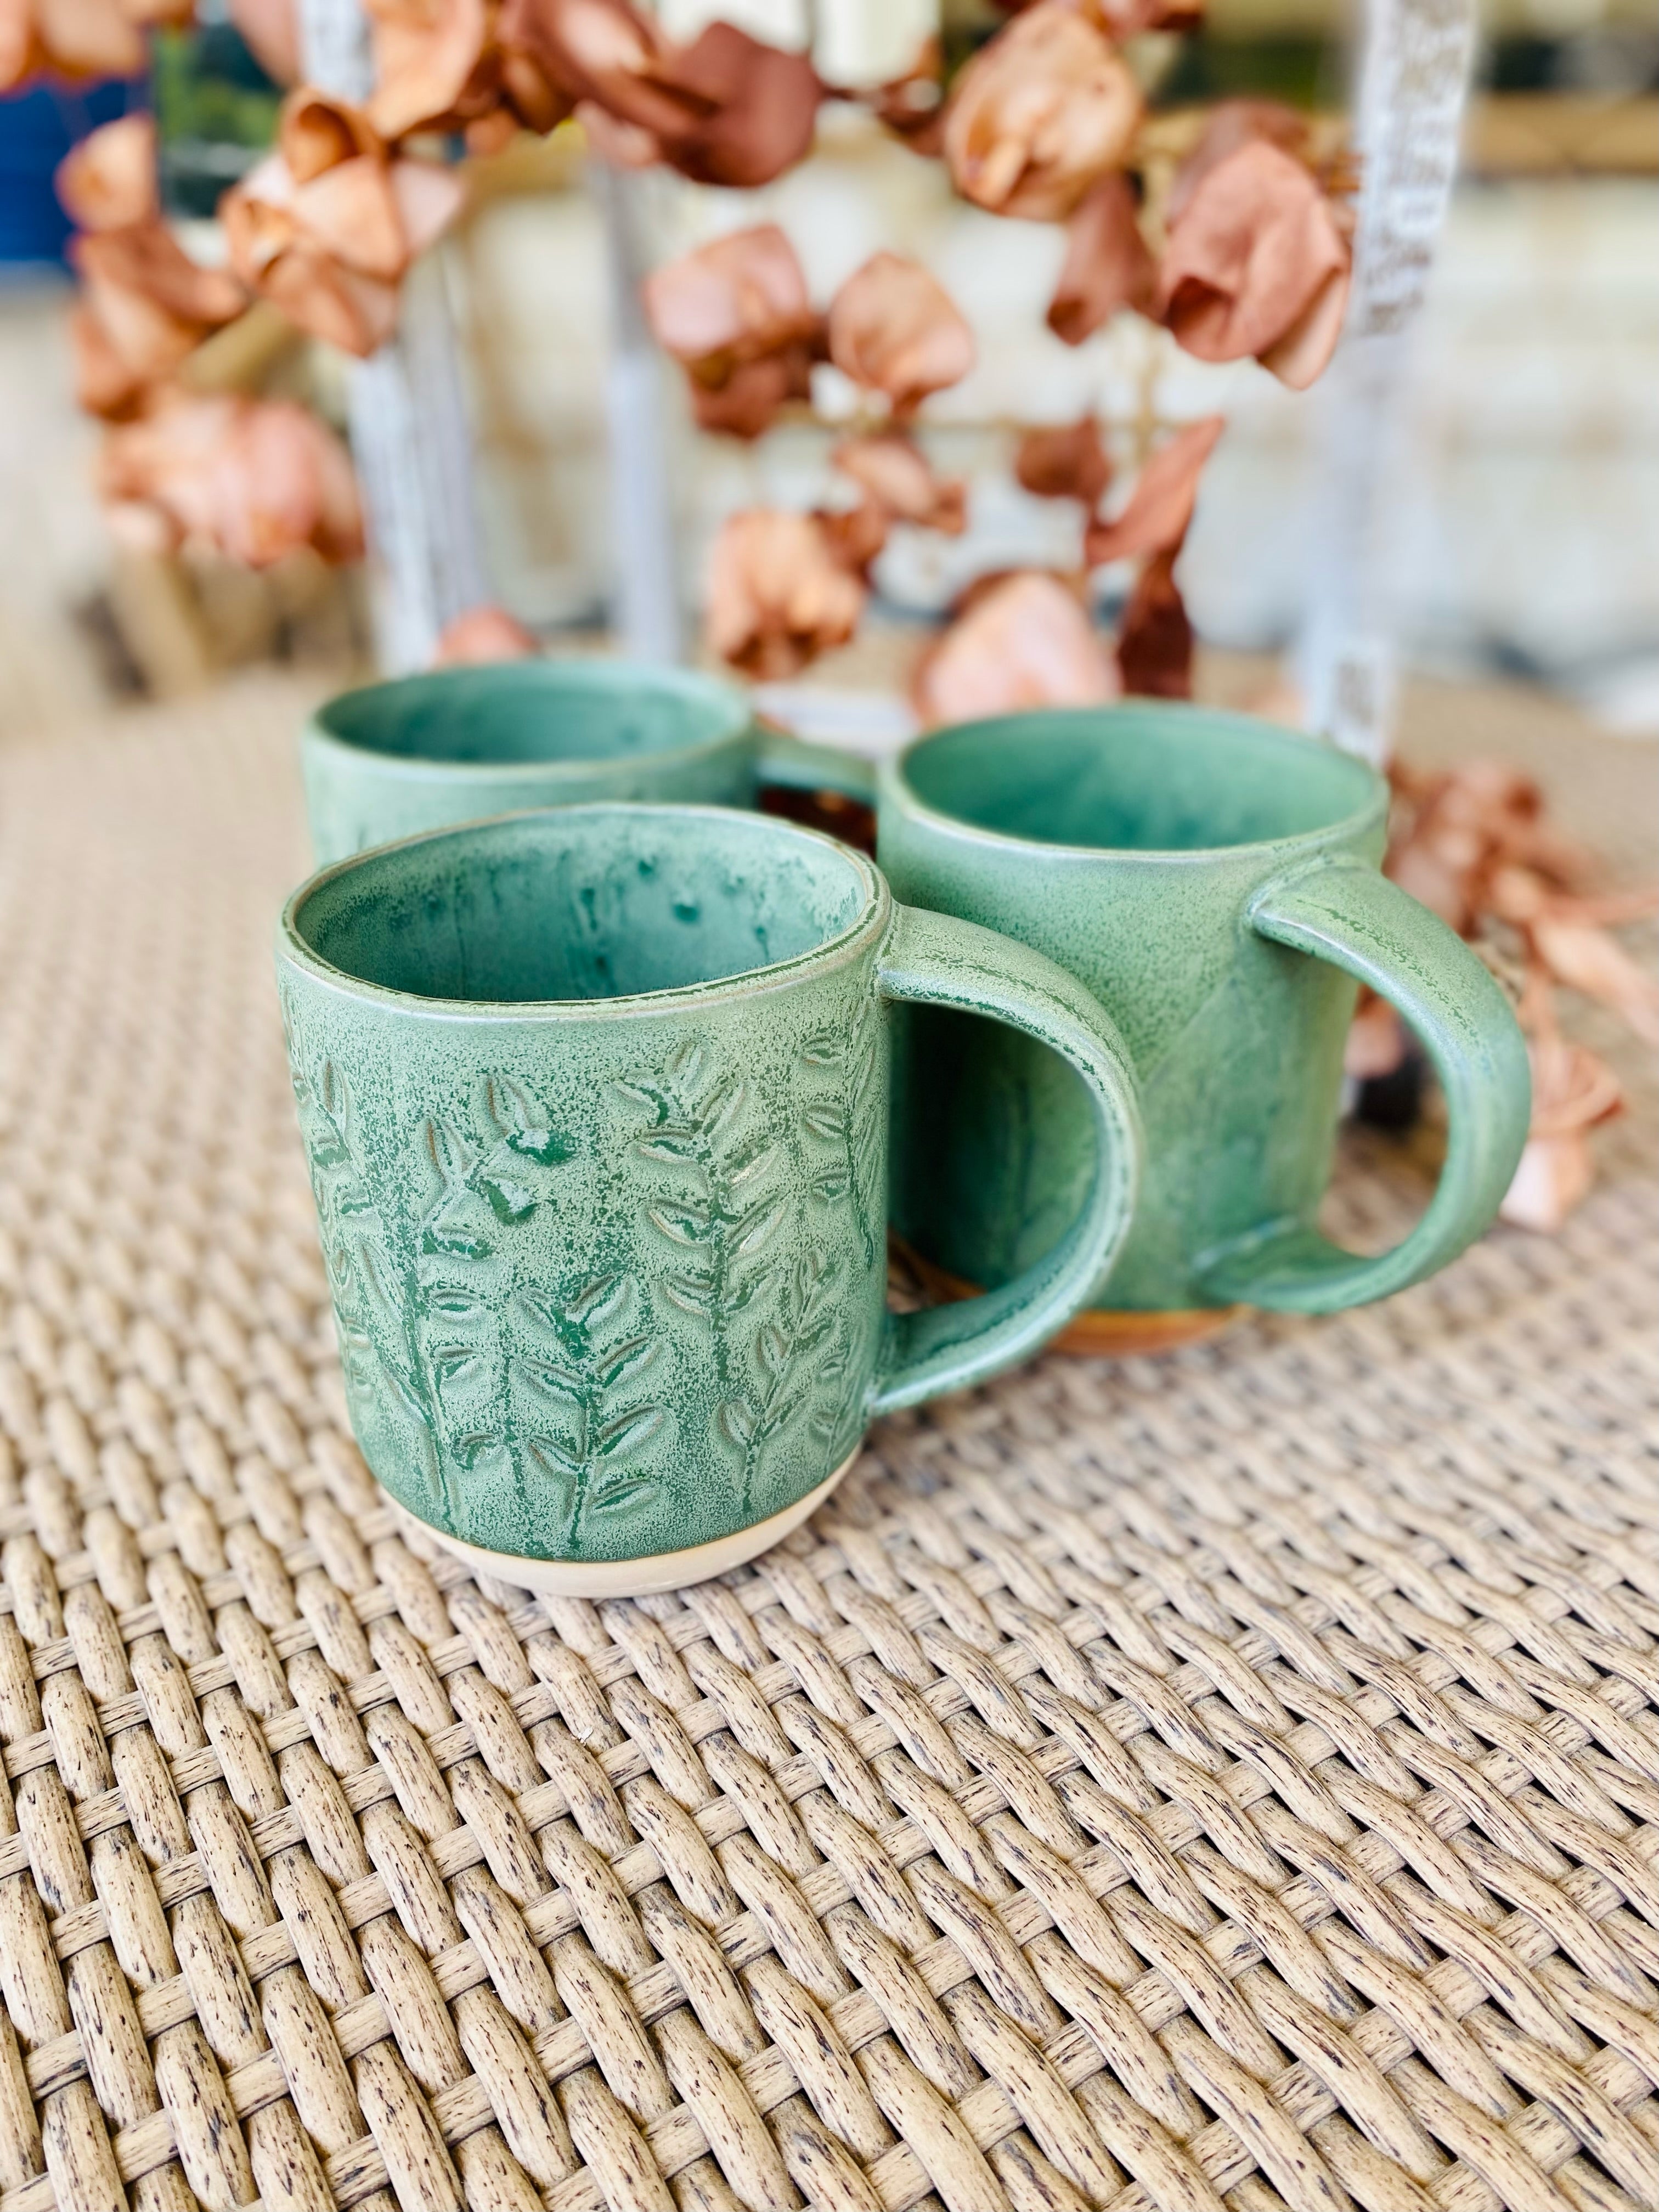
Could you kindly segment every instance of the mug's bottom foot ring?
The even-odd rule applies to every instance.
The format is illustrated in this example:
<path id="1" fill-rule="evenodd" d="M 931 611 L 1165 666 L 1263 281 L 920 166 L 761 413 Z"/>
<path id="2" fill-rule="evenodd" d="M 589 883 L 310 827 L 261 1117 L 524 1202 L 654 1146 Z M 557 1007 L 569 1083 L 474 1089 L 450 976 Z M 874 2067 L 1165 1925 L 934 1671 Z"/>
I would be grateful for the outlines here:
<path id="1" fill-rule="evenodd" d="M 832 1493 L 858 1457 L 861 1443 L 823 1480 L 789 1506 L 755 1524 L 711 1541 L 634 1560 L 586 1562 L 534 1559 L 471 1545 L 422 1521 L 380 1488 L 400 1528 L 437 1544 L 465 1565 L 539 1595 L 601 1599 L 658 1594 L 702 1582 L 751 1561 L 793 1531 Z"/>
<path id="2" fill-rule="evenodd" d="M 1051 1341 L 1048 1349 L 1074 1355 L 1123 1357 L 1158 1353 L 1207 1340 L 1232 1328 L 1249 1309 L 1237 1304 L 1213 1308 L 1167 1310 L 1085 1309 Z M 895 1237 L 894 1248 L 927 1291 L 940 1301 L 957 1302 L 981 1295 L 981 1288 L 938 1267 Z"/>

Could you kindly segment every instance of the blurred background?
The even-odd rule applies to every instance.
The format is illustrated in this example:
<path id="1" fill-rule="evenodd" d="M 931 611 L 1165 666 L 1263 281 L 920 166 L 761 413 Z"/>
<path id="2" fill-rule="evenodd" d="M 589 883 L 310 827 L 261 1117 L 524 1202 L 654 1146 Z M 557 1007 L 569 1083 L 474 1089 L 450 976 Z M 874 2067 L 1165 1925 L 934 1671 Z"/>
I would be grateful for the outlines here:
<path id="1" fill-rule="evenodd" d="M 1659 21 L 1649 0 L 1487 0 L 1457 187 L 1410 351 L 1406 457 L 1389 484 L 1387 580 L 1403 662 L 1423 678 L 1463 686 L 1492 744 L 1518 701 L 1559 705 L 1603 732 L 1659 733 Z M 759 194 L 726 194 L 656 170 L 641 180 L 651 259 L 771 216 L 785 223 L 820 299 L 879 245 L 925 259 L 975 325 L 979 368 L 928 405 L 925 442 L 939 464 L 970 479 L 971 528 L 962 539 L 907 533 L 881 561 L 873 619 L 812 680 L 865 690 L 898 687 L 920 640 L 965 580 L 988 568 L 1065 560 L 1076 517 L 1018 489 L 1009 463 L 1019 429 L 1097 410 L 1109 427 L 1224 410 L 1231 428 L 1209 469 L 1181 574 L 1205 657 L 1200 689 L 1260 697 L 1297 630 L 1306 600 L 1322 393 L 1291 394 L 1250 363 L 1209 368 L 1132 316 L 1069 350 L 1042 324 L 1064 241 L 1061 228 L 991 218 L 952 198 L 942 165 L 917 160 L 860 110 L 825 108 L 814 159 Z M 45 82 L 0 103 L 0 744 L 88 720 L 118 702 L 178 698 L 237 673 L 279 665 L 321 687 L 362 665 L 368 649 L 362 578 L 299 555 L 257 576 L 208 556 L 116 550 L 92 490 L 99 427 L 75 411 L 65 323 L 72 293 L 51 171 L 73 139 L 130 106 L 152 106 L 160 122 L 165 200 L 199 258 L 215 258 L 211 210 L 269 143 L 279 94 L 208 0 L 198 28 L 157 31 L 147 82 L 88 87 Z M 475 164 L 468 214 L 440 249 L 470 398 L 485 553 L 493 596 L 552 645 L 602 643 L 612 611 L 605 383 L 611 339 L 602 228 L 574 125 Z M 1243 94 L 1339 113 L 1349 100 L 1359 27 L 1335 0 L 1216 0 L 1197 35 L 1155 44 L 1143 70 L 1163 110 Z M 840 404 L 834 371 L 819 372 L 812 409 L 750 448 L 692 432 L 679 379 L 665 379 L 678 588 L 692 609 L 710 536 L 733 507 L 820 497 Z M 250 337 L 263 389 L 307 391 L 343 420 L 338 367 L 274 319 Z M 1001 19 L 966 7 L 947 14 L 945 44 L 964 49 Z"/>

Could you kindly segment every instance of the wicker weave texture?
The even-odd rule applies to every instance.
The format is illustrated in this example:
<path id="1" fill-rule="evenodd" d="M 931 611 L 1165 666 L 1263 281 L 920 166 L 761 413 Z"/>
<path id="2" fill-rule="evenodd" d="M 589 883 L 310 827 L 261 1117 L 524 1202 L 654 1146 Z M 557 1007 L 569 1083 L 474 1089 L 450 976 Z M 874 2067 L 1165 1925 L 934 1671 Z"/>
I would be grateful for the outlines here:
<path id="1" fill-rule="evenodd" d="M 399 2205 L 404 2212 L 726 2212 L 726 2208 L 1162 2212 L 1571 2212 L 1659 2206 L 1659 1361 L 1650 1281 L 1657 1209 L 1638 1140 L 1559 1243 L 1498 1236 L 1423 1291 L 1333 1324 L 1263 1323 L 1158 1364 L 1050 1361 L 991 1390 L 882 1427 L 835 1504 L 758 1568 L 677 1597 L 590 1607 L 478 1581 L 397 1536 L 349 1441 L 268 968 L 272 910 L 301 864 L 289 760 L 292 704 L 280 695 L 0 768 L 0 2212 Z M 1357 1171 L 1343 1187 L 1349 1221 L 1385 1233 L 1412 1188 Z"/>

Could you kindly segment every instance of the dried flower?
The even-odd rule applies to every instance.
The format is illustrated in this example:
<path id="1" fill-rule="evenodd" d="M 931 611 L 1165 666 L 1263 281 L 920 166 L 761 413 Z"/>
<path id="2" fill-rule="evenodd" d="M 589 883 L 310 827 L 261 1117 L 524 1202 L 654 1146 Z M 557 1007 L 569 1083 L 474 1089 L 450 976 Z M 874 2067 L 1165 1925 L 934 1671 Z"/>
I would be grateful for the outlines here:
<path id="1" fill-rule="evenodd" d="M 729 516 L 715 540 L 709 564 L 707 626 L 710 644 L 723 659 L 758 678 L 777 680 L 792 677 L 823 652 L 851 638 L 866 597 L 861 583 L 836 559 L 823 526 L 815 517 L 768 509 L 750 509 Z"/>
<path id="2" fill-rule="evenodd" d="M 364 112 L 380 137 L 390 142 L 416 131 L 459 127 L 478 119 L 495 107 L 500 76 L 489 41 L 494 8 L 490 0 L 368 0 L 375 68 L 375 87 Z"/>
<path id="3" fill-rule="evenodd" d="M 240 285 L 227 271 L 205 269 L 191 259 L 157 219 L 121 228 L 87 232 L 74 240 L 70 252 L 82 280 L 82 294 L 70 319 L 79 404 L 89 412 L 112 417 L 131 411 L 146 389 L 170 374 L 207 333 L 241 313 L 246 299 Z"/>
<path id="4" fill-rule="evenodd" d="M 147 113 L 122 117 L 92 131 L 60 162 L 53 179 L 59 201 L 77 227 L 85 231 L 114 230 L 149 225 L 160 220 L 160 204 L 155 167 L 156 143 L 154 119 Z"/>
<path id="5" fill-rule="evenodd" d="M 536 636 L 504 610 L 490 604 L 471 608 L 449 622 L 441 632 L 432 662 L 434 666 L 497 663 L 540 656 L 542 647 Z"/>
<path id="6" fill-rule="evenodd" d="M 1589 1129 L 1622 1109 L 1622 1091 L 1614 1073 L 1590 1050 L 1560 1036 L 1547 979 L 1535 972 L 1529 975 L 1519 1012 L 1527 1036 L 1534 1095 L 1528 1139 L 1500 1210 L 1502 1218 L 1541 1233 L 1556 1233 L 1588 1191 L 1594 1178 L 1594 1160 L 1587 1138 Z"/>
<path id="7" fill-rule="evenodd" d="M 1140 553 L 1176 552 L 1183 541 L 1193 514 L 1201 470 L 1225 426 L 1225 418 L 1218 416 L 1202 419 L 1177 433 L 1145 462 L 1126 507 L 1113 521 L 1091 523 L 1085 536 L 1085 558 L 1091 567 Z"/>
<path id="8" fill-rule="evenodd" d="M 0 93 L 16 88 L 39 70 L 73 76 L 131 77 L 144 67 L 145 49 L 135 12 L 130 13 L 115 0 L 0 0 Z"/>
<path id="9" fill-rule="evenodd" d="M 1193 631 L 1174 573 L 1176 551 L 1167 549 L 1154 553 L 1144 565 L 1126 611 L 1117 641 L 1117 663 L 1125 695 L 1181 699 L 1192 697 Z"/>
<path id="10" fill-rule="evenodd" d="M 1063 0 L 1040 0 L 1002 29 L 967 65 L 955 88 L 945 133 L 945 156 L 955 187 L 963 197 L 997 214 L 1042 220 L 1065 219 L 1102 175 L 1122 164 L 1140 122 L 1143 104 L 1133 76 L 1097 25 Z"/>
<path id="11" fill-rule="evenodd" d="M 118 536 L 153 550 L 191 544 L 216 550 L 238 562 L 259 568 L 307 546 L 331 562 L 359 557 L 362 546 L 361 516 L 351 466 L 340 441 L 308 410 L 292 402 L 167 392 L 157 395 L 147 414 L 106 433 L 99 483 Z"/>
<path id="12" fill-rule="evenodd" d="M 1529 867 L 1560 889 L 1568 887 L 1585 872 L 1588 856 L 1558 834 L 1545 818 L 1542 793 L 1535 782 L 1506 763 L 1478 758 L 1446 773 L 1424 775 L 1397 761 L 1389 769 L 1396 801 L 1395 823 L 1386 867 L 1390 877 L 1462 935 L 1473 934 L 1479 915 L 1488 908 L 1490 880 L 1497 868 L 1511 864 Z"/>
<path id="13" fill-rule="evenodd" d="M 1114 665 L 1074 588 L 1052 573 L 1026 571 L 982 580 L 968 596 L 953 623 L 921 661 L 913 687 L 917 712 L 928 726 L 1039 707 L 1088 704 L 1112 700 L 1119 690 Z"/>
<path id="14" fill-rule="evenodd" d="M 831 303 L 828 320 L 828 349 L 836 366 L 862 388 L 887 394 L 897 416 L 909 415 L 928 394 L 959 381 L 974 367 L 976 349 L 969 325 L 938 282 L 921 265 L 884 251 L 877 252 L 842 284 Z"/>
<path id="15" fill-rule="evenodd" d="M 1554 889 L 1534 871 L 1514 864 L 1494 868 L 1486 884 L 1486 910 L 1523 933 L 1534 958 L 1549 977 L 1610 1007 L 1644 1043 L 1659 1047 L 1659 984 L 1607 933 L 1607 924 L 1633 920 L 1659 909 L 1659 888 L 1600 898 L 1578 897 Z"/>
<path id="16" fill-rule="evenodd" d="M 362 357 L 374 352 L 395 329 L 399 282 L 410 261 L 438 237 L 459 210 L 465 191 L 454 172 L 438 164 L 391 156 L 363 112 L 303 89 L 284 101 L 276 149 L 219 204 L 231 264 L 244 283 L 273 301 L 298 327 Z"/>
<path id="17" fill-rule="evenodd" d="M 709 23 L 687 46 L 675 46 L 652 19 L 623 0 L 507 0 L 499 25 L 501 42 L 532 56 L 550 84 L 573 102 L 593 104 L 633 135 L 633 160 L 661 159 L 696 181 L 742 188 L 766 183 L 799 160 L 811 146 L 821 88 L 806 56 L 769 46 L 724 21 Z"/>
<path id="18" fill-rule="evenodd" d="M 1112 465 L 1101 439 L 1098 422 L 1091 414 L 1068 426 L 1033 428 L 1024 434 L 1015 459 L 1015 475 L 1021 487 L 1038 497 L 1077 500 L 1092 517 L 1112 477 Z"/>
<path id="19" fill-rule="evenodd" d="M 1050 328 L 1067 344 L 1076 346 L 1104 325 L 1113 314 L 1126 307 L 1150 314 L 1156 293 L 1157 269 L 1139 228 L 1137 198 L 1127 176 L 1114 172 L 1101 180 L 1082 201 L 1070 219 L 1066 254 L 1047 318 Z"/>
<path id="20" fill-rule="evenodd" d="M 939 479 L 919 449 L 908 439 L 892 435 L 861 437 L 842 443 L 830 455 L 831 465 L 858 485 L 868 501 L 885 517 L 951 535 L 960 535 L 966 527 L 966 484 L 960 479 Z"/>
<path id="21" fill-rule="evenodd" d="M 819 326 L 793 247 L 777 225 L 767 224 L 729 234 L 652 272 L 643 288 L 645 311 L 658 342 L 685 366 L 700 426 L 753 439 L 769 428 L 787 399 L 809 397 L 811 366 Z"/>
<path id="22" fill-rule="evenodd" d="M 1204 169 L 1171 219 L 1158 276 L 1158 307 L 1179 345 L 1200 359 L 1219 362 L 1255 356 L 1285 385 L 1299 391 L 1311 384 L 1328 364 L 1340 336 L 1349 289 L 1352 254 L 1346 231 L 1307 167 L 1276 145 L 1256 137 Z"/>
<path id="23" fill-rule="evenodd" d="M 866 498 L 851 509 L 813 509 L 811 518 L 822 532 L 827 550 L 836 562 L 864 584 L 868 584 L 871 568 L 887 544 L 891 520 L 886 509 L 874 499 Z"/>

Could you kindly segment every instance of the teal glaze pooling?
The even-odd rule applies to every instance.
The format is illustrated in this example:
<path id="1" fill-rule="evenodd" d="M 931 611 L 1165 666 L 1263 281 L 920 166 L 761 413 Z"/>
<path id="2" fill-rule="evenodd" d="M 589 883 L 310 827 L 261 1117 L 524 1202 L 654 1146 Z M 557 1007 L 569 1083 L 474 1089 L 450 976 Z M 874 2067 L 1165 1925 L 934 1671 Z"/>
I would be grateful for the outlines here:
<path id="1" fill-rule="evenodd" d="M 877 849 L 897 892 L 909 902 L 972 919 L 1037 948 L 1070 969 L 1115 1016 L 1134 1060 L 1148 1138 L 1146 1170 L 1132 1237 L 1090 1303 L 1117 1310 L 1180 1310 L 1242 1301 L 1315 1311 L 1386 1294 L 1447 1261 L 1491 1221 L 1524 1139 L 1529 1094 L 1523 1048 L 1512 1017 L 1487 971 L 1441 923 L 1377 875 L 1386 834 L 1386 787 L 1362 763 L 1254 719 L 1159 703 L 1014 716 L 924 737 L 883 772 Z M 920 1083 L 943 1104 L 926 1138 L 903 1140 L 896 1160 L 895 1224 L 929 1261 L 967 1281 L 999 1284 L 1049 1249 L 1074 1208 L 1086 1167 L 1087 1116 L 1069 1071 L 1020 1037 L 926 1012 L 906 1021 L 896 1076 L 902 1129 L 921 1128 L 905 1103 Z M 1313 1222 L 1329 1175 L 1346 1036 L 1358 975 L 1393 996 L 1433 1052 L 1454 1107 L 1452 1147 L 1437 1197 L 1417 1231 L 1386 1259 L 1362 1262 L 1320 1240 Z M 1321 882 L 1346 919 L 1301 927 L 1289 888 Z"/>
<path id="2" fill-rule="evenodd" d="M 802 787 L 871 788 L 868 766 L 762 727 L 742 692 L 711 676 L 593 658 L 455 667 L 362 687 L 328 702 L 307 721 L 301 735 L 301 765 L 313 848 L 319 865 L 423 831 L 523 809 L 612 800 L 750 805 L 762 782 Z"/>
<path id="3" fill-rule="evenodd" d="M 376 1478 L 419 1518 L 481 1548 L 536 1559 L 623 1560 L 708 1542 L 787 1508 L 844 1463 L 874 1408 L 970 1382 L 1031 1347 L 1062 1321 L 1126 1226 L 1137 1154 L 1133 1097 L 1111 1030 L 1069 978 L 971 926 L 896 912 L 879 873 L 846 848 L 778 822 L 714 809 L 594 807 L 552 810 L 411 840 L 325 870 L 289 903 L 277 946 L 284 1019 L 355 1430 Z M 924 1337 L 885 1315 L 884 1224 L 890 998 L 933 988 L 1027 1022 L 1072 1054 L 1088 1076 L 1104 1141 L 1067 1252 L 1000 1298 L 961 1309 L 943 1334 Z"/>

